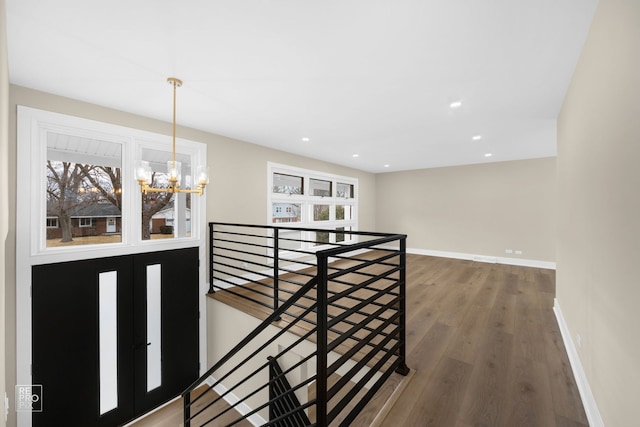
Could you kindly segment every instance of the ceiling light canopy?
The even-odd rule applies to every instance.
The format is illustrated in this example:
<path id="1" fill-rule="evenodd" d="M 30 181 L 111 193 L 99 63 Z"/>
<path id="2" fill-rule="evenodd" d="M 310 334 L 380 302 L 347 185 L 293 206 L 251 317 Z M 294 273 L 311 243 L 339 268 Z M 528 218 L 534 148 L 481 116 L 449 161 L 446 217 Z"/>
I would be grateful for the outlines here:
<path id="1" fill-rule="evenodd" d="M 207 167 L 199 167 L 196 173 L 197 185 L 196 189 L 184 189 L 180 188 L 181 174 L 181 162 L 176 161 L 176 89 L 182 85 L 182 81 L 173 77 L 169 77 L 166 81 L 173 86 L 173 116 L 172 139 L 172 159 L 167 162 L 167 171 L 169 184 L 167 188 L 155 188 L 150 186 L 152 178 L 152 171 L 148 162 L 140 161 L 136 168 L 135 175 L 143 194 L 150 192 L 189 193 L 195 193 L 203 196 L 204 189 L 209 182 L 209 177 Z"/>

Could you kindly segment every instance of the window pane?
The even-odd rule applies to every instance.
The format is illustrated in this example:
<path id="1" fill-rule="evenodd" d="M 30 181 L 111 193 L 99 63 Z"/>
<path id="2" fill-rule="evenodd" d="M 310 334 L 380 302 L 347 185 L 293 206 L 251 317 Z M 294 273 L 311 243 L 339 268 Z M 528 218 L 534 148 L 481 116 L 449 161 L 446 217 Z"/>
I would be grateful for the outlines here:
<path id="1" fill-rule="evenodd" d="M 272 203 L 272 223 L 282 223 L 301 222 L 301 204 L 281 203 Z"/>
<path id="2" fill-rule="evenodd" d="M 278 244 L 279 246 L 279 250 L 285 250 L 300 249 L 301 247 L 302 232 L 294 230 L 279 230 L 279 240 Z"/>
<path id="3" fill-rule="evenodd" d="M 121 168 L 122 148 L 120 144 L 87 138 L 48 132 L 47 137 L 46 190 L 46 207 L 47 211 L 46 232 L 46 247 L 111 243 L 121 242 L 122 219 L 121 212 Z"/>
<path id="4" fill-rule="evenodd" d="M 273 193 L 294 194 L 303 194 L 303 177 L 282 174 L 274 173 L 273 176 Z"/>
<path id="5" fill-rule="evenodd" d="M 349 184 L 341 183 L 337 182 L 337 197 L 342 198 L 354 198 L 354 186 L 353 184 Z"/>
<path id="6" fill-rule="evenodd" d="M 351 205 L 336 205 L 336 220 L 352 220 L 353 218 L 353 206 Z"/>
<path id="7" fill-rule="evenodd" d="M 332 182 L 328 181 L 321 180 L 315 179 L 310 179 L 310 195 L 317 196 L 330 197 L 332 194 Z"/>
<path id="8" fill-rule="evenodd" d="M 329 219 L 329 205 L 314 205 L 312 206 L 313 212 L 313 221 L 328 221 Z"/>
<path id="9" fill-rule="evenodd" d="M 348 241 L 352 240 L 352 235 L 343 233 L 336 233 L 336 242 L 341 242 Z M 335 229 L 337 230 L 335 231 L 351 231 L 352 227 L 339 227 Z"/>
<path id="10" fill-rule="evenodd" d="M 314 246 L 316 246 L 329 243 L 329 232 L 319 231 L 315 233 L 315 239 Z"/>
<path id="11" fill-rule="evenodd" d="M 141 240 L 172 238 L 177 237 L 191 237 L 191 194 L 183 193 L 157 192 L 149 192 L 141 195 L 142 210 L 141 227 Z M 142 160 L 148 163 L 151 170 L 151 176 L 150 187 L 162 189 L 169 187 L 169 175 L 167 169 L 167 162 L 171 160 L 172 152 L 145 148 L 142 151 Z M 176 161 L 181 163 L 181 169 L 179 185 L 182 188 L 191 188 L 191 156 L 176 152 Z"/>

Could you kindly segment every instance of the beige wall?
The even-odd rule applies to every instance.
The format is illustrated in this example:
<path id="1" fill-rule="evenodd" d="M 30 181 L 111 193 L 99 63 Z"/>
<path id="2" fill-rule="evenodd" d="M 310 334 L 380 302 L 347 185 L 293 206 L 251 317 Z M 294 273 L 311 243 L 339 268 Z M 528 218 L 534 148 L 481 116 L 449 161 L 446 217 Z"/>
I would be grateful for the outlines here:
<path id="1" fill-rule="evenodd" d="M 178 127 L 178 137 L 206 143 L 208 147 L 208 163 L 210 167 L 211 182 L 207 190 L 207 221 L 243 222 L 264 224 L 267 218 L 266 189 L 267 161 L 357 178 L 359 182 L 359 229 L 372 230 L 375 225 L 375 177 L 371 174 L 331 164 L 196 130 Z M 171 134 L 171 124 L 17 86 L 10 86 L 8 156 L 2 155 L 2 162 L 8 162 L 8 167 L 0 167 L 1 171 L 11 176 L 9 180 L 2 179 L 0 184 L 15 183 L 16 145 L 16 105 L 22 105 L 163 134 Z M 9 203 L 0 203 L 3 221 L 8 215 L 9 235 L 7 242 L 8 251 L 5 257 L 6 297 L 9 302 L 6 306 L 6 352 L 7 384 L 11 391 L 16 382 L 15 361 L 16 334 L 15 327 L 15 229 L 16 225 L 15 210 L 16 197 L 14 184 L 7 191 L 1 191 L 0 197 L 9 197 Z M 15 413 L 12 400 L 9 424 L 15 424 Z M 6 97 L 4 90 L 1 96 Z M 6 212 L 8 206 L 13 207 Z"/>
<path id="2" fill-rule="evenodd" d="M 627 0 L 601 0 L 559 118 L 558 127 L 558 189 L 557 298 L 574 342 L 578 333 L 582 338 L 582 345 L 577 350 L 604 424 L 608 426 L 625 426 L 638 425 L 640 418 L 640 402 L 638 388 L 640 381 L 640 336 L 637 329 L 640 324 L 640 281 L 638 273 L 640 254 L 640 103 L 640 2 Z"/>
<path id="3" fill-rule="evenodd" d="M 538 159 L 430 169 L 376 175 L 377 201 L 376 210 L 378 230 L 390 231 L 408 234 L 407 246 L 412 249 L 429 250 L 555 262 L 555 158 Z M 505 249 L 522 250 L 522 255 L 506 254 Z"/>
<path id="4" fill-rule="evenodd" d="M 5 337 L 5 285 L 7 281 L 6 276 L 6 252 L 12 250 L 7 247 L 12 240 L 8 238 L 9 222 L 9 211 L 8 195 L 9 191 L 8 168 L 8 148 L 9 144 L 8 133 L 9 116 L 8 112 L 9 98 L 9 83 L 6 36 L 5 1 L 0 0 L 0 427 L 5 426 L 5 409 L 4 404 L 5 388 L 5 352 L 6 348 Z"/>

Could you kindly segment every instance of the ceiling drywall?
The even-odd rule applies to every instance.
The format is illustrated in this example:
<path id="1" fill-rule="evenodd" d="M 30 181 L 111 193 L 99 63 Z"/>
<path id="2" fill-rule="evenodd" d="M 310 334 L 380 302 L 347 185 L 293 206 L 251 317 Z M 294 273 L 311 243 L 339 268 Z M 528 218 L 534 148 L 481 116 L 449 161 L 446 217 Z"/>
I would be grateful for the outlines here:
<path id="1" fill-rule="evenodd" d="M 550 156 L 556 154 L 556 119 L 597 4 L 597 0 L 217 0 L 121 0 L 99 1 L 75 0 L 6 0 L 10 77 L 11 83 L 170 122 L 172 89 L 165 79 L 174 75 L 185 82 L 178 90 L 178 124 L 368 171 L 379 172 Z M 453 101 L 462 101 L 460 108 L 449 108 Z"/>

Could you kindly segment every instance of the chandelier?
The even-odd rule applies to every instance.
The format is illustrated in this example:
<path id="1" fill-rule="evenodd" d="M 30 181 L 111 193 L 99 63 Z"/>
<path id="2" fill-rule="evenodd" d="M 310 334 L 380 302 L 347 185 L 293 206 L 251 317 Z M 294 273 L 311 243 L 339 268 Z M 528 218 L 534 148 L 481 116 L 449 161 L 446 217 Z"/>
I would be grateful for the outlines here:
<path id="1" fill-rule="evenodd" d="M 196 189 L 184 189 L 180 188 L 181 174 L 181 162 L 176 161 L 176 89 L 182 85 L 182 81 L 173 77 L 169 77 L 166 81 L 173 86 L 173 117 L 172 140 L 172 159 L 167 162 L 168 188 L 156 188 L 150 186 L 152 178 L 153 172 L 148 162 L 141 161 L 136 168 L 136 178 L 144 195 L 151 192 L 188 193 L 195 193 L 203 196 L 204 189 L 209 182 L 209 179 L 206 167 L 199 167 L 195 175 L 197 184 Z"/>

